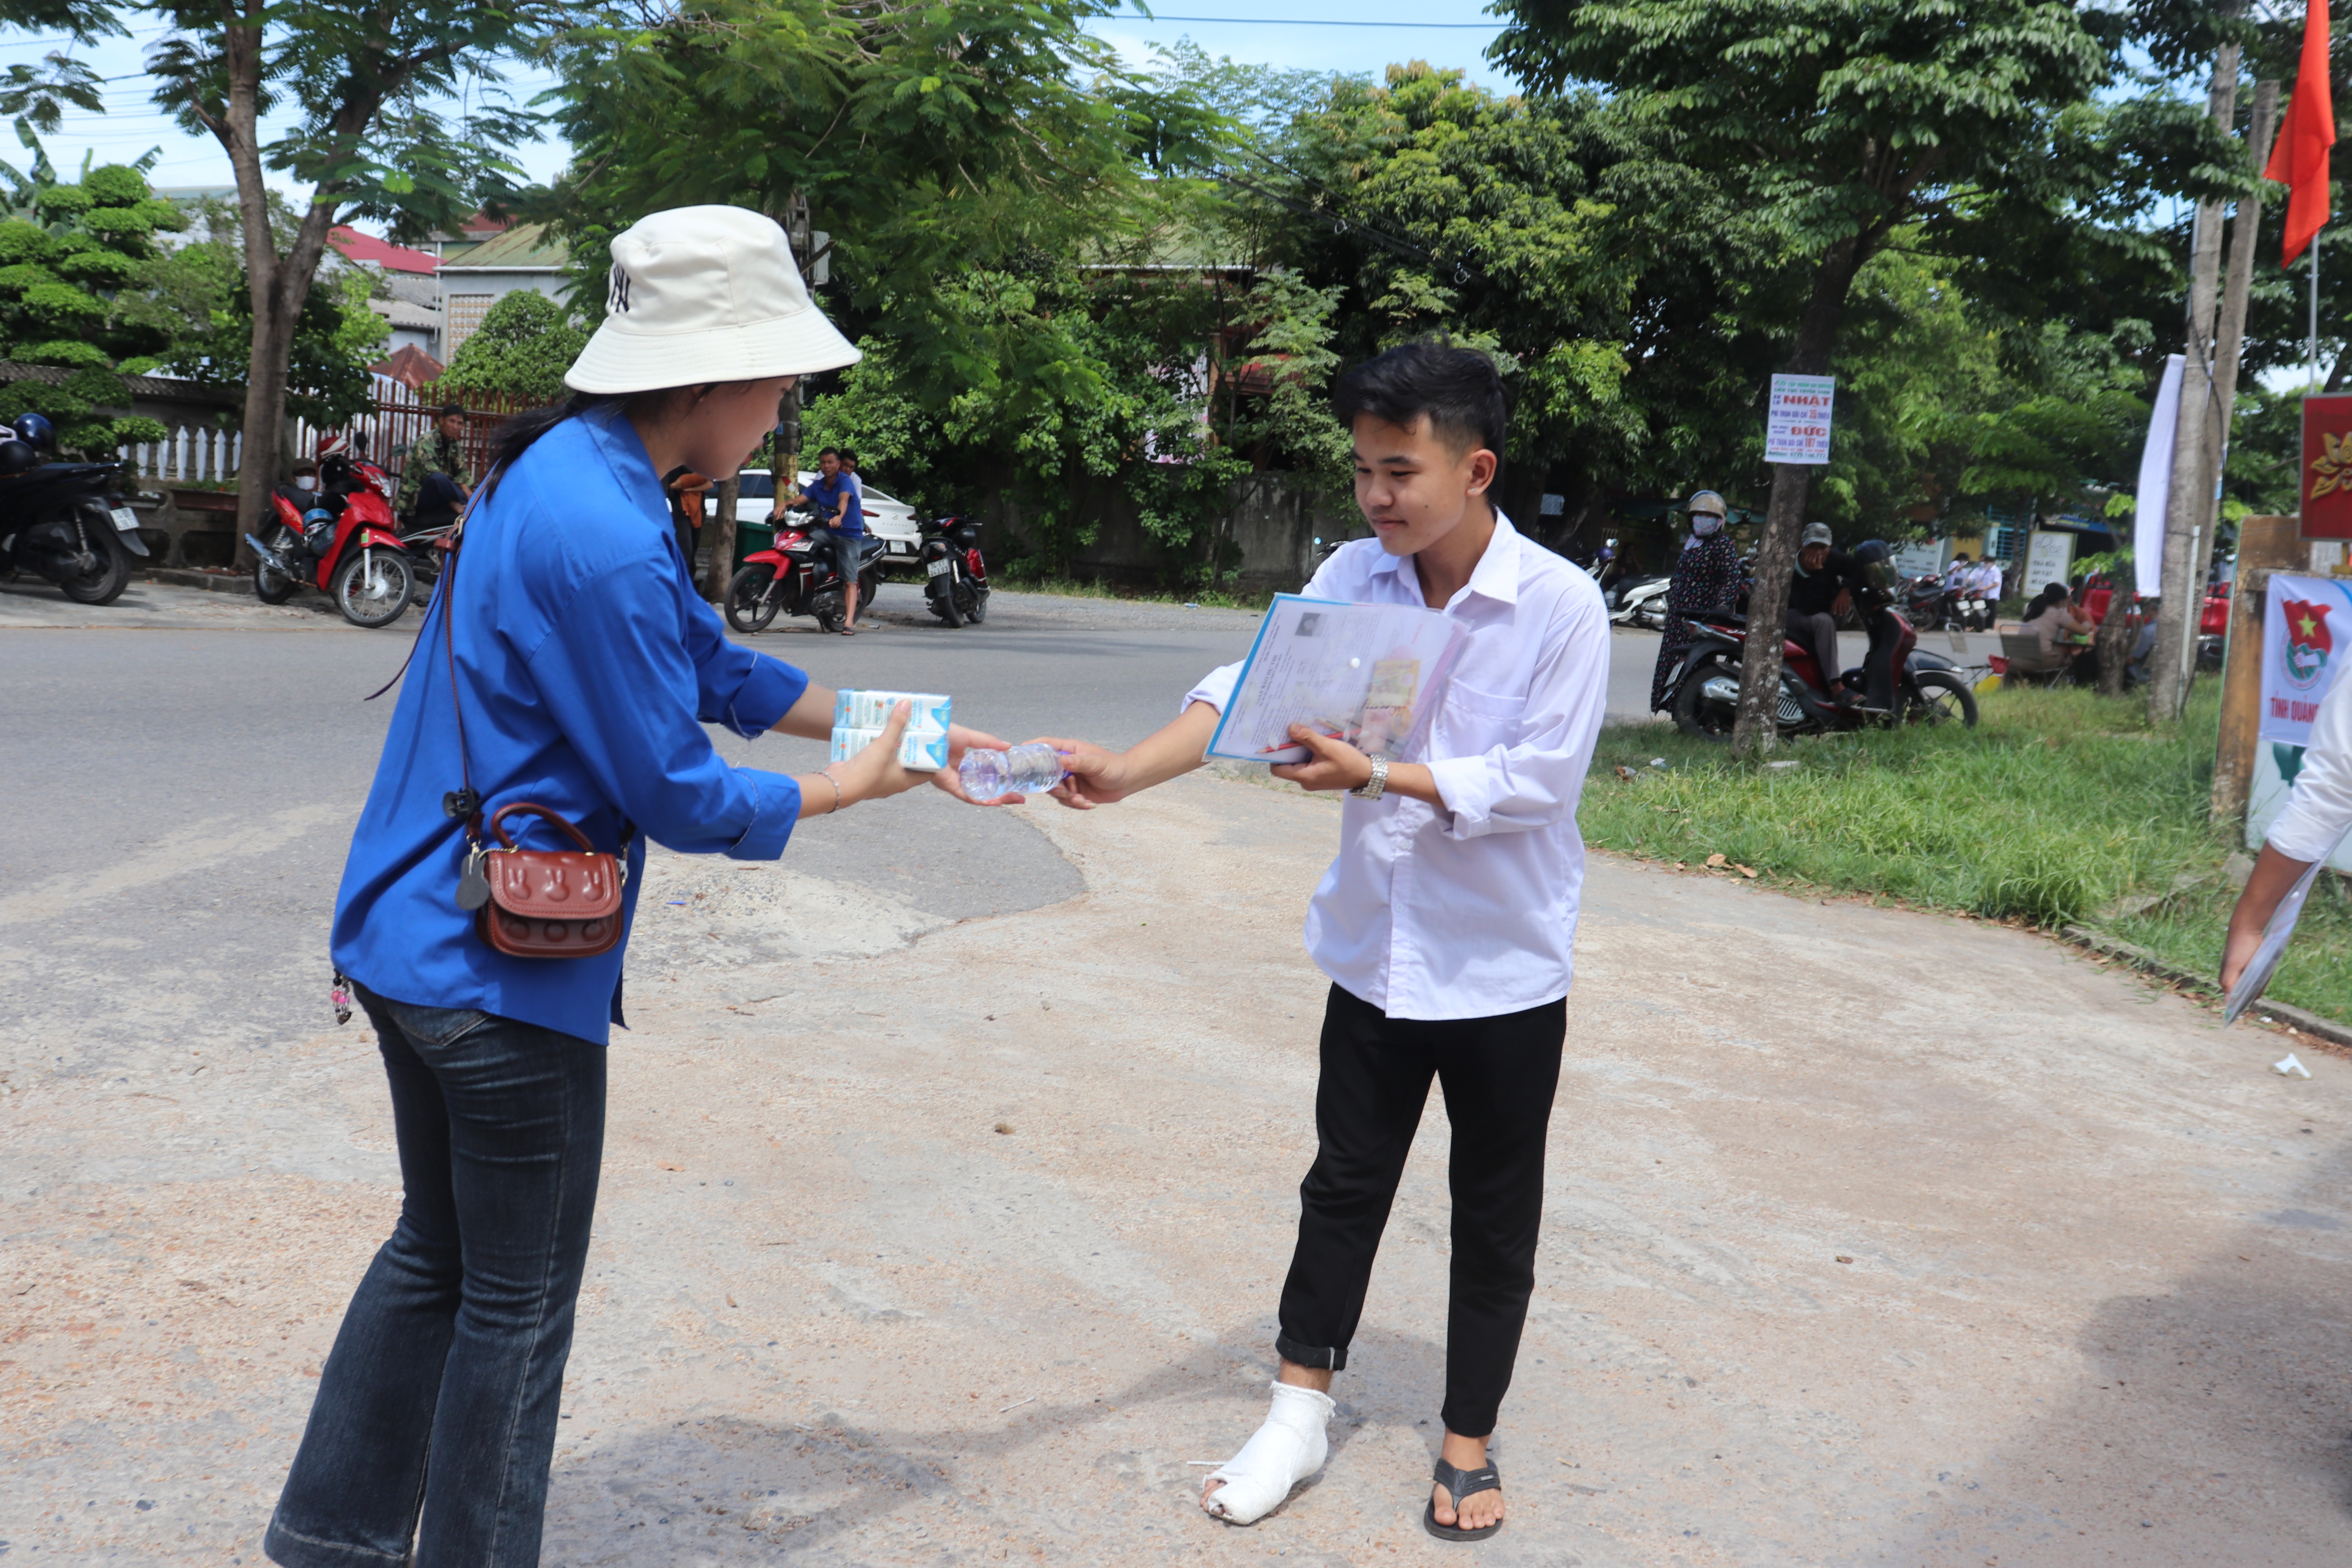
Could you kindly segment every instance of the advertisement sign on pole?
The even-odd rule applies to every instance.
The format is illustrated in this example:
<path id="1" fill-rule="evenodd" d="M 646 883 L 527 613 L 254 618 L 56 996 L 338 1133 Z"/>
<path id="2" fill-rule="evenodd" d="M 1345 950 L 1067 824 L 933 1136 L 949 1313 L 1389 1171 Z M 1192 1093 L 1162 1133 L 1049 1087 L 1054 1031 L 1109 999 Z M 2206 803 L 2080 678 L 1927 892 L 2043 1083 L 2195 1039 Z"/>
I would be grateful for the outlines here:
<path id="1" fill-rule="evenodd" d="M 1834 377 L 1776 374 L 1772 375 L 1768 416 L 1766 459 L 1769 463 L 1826 464 L 1830 461 Z"/>
<path id="2" fill-rule="evenodd" d="M 1945 543 L 1941 541 L 1927 541 L 1901 544 L 1893 552 L 1893 564 L 1897 574 L 1906 578 L 1939 574 L 1944 564 Z"/>
<path id="3" fill-rule="evenodd" d="M 2036 531 L 2030 536 L 2024 576 L 2020 590 L 2029 595 L 2037 594 L 2047 584 L 2069 582 L 2075 538 L 2072 532 L 2057 531 Z"/>
<path id="4" fill-rule="evenodd" d="M 2302 440 L 2301 536 L 2305 539 L 2352 539 L 2352 395 L 2313 395 L 2304 399 Z"/>

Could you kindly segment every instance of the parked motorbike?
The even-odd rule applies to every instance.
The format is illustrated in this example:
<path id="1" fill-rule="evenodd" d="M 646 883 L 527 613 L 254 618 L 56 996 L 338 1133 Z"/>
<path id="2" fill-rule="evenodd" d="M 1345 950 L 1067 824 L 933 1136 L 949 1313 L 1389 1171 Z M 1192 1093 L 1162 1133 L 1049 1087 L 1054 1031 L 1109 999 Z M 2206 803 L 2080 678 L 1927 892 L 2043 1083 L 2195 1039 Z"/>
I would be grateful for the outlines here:
<path id="1" fill-rule="evenodd" d="M 820 549 L 813 523 L 796 516 L 780 523 L 773 547 L 749 554 L 729 584 L 723 612 L 730 626 L 748 635 L 765 629 L 780 615 L 814 616 L 825 633 L 840 632 L 847 614 L 846 584 L 836 569 L 831 549 Z M 861 605 L 872 605 L 881 583 L 881 560 L 885 546 L 880 538 L 861 535 L 858 582 Z"/>
<path id="2" fill-rule="evenodd" d="M 1607 591 L 1603 597 L 1611 607 L 1610 618 L 1612 624 L 1651 629 L 1662 629 L 1664 623 L 1666 595 L 1672 582 L 1671 577 L 1649 575 L 1631 578 L 1619 588 Z"/>
<path id="3" fill-rule="evenodd" d="M 399 619 L 410 604 L 415 580 L 411 558 L 392 512 L 389 479 L 371 465 L 363 465 L 371 473 L 350 490 L 321 489 L 313 507 L 300 509 L 282 492 L 272 496 L 273 519 L 265 528 L 266 538 L 245 535 L 257 558 L 254 575 L 257 597 L 266 604 L 283 604 L 305 580 L 330 595 L 345 619 L 368 629 L 386 626 Z"/>
<path id="4" fill-rule="evenodd" d="M 990 593 L 984 560 L 978 542 L 979 520 L 950 515 L 920 524 L 925 536 L 921 557 L 926 574 L 925 591 L 930 611 L 950 627 L 984 622 Z"/>
<path id="5" fill-rule="evenodd" d="M 1792 639 L 1784 639 L 1781 682 L 1774 713 L 1780 735 L 1853 730 L 1874 724 L 1906 723 L 1977 725 L 1979 712 L 1968 681 L 1951 660 L 1916 648 L 1916 633 L 1898 613 L 1883 612 L 1893 624 L 1880 634 L 1890 638 L 1896 676 L 1893 711 L 1836 703 L 1811 649 Z M 1728 740 L 1736 715 L 1748 628 L 1744 616 L 1727 613 L 1686 617 L 1694 635 L 1692 646 L 1669 679 L 1675 723 L 1683 733 L 1707 739 Z M 1838 676 L 1852 690 L 1865 689 L 1864 672 L 1859 666 Z"/>
<path id="6" fill-rule="evenodd" d="M 137 520 L 123 498 L 125 469 L 116 463 L 43 463 L 34 445 L 18 437 L 0 440 L 0 574 L 31 574 L 56 584 L 68 599 L 82 605 L 103 605 L 119 597 L 130 583 L 133 557 L 147 558 L 151 552 L 136 534 Z"/>
<path id="7" fill-rule="evenodd" d="M 1945 602 L 1946 596 L 1940 576 L 1931 573 L 1911 579 L 1905 588 L 1905 616 L 1918 630 L 1941 630 L 1948 625 Z"/>

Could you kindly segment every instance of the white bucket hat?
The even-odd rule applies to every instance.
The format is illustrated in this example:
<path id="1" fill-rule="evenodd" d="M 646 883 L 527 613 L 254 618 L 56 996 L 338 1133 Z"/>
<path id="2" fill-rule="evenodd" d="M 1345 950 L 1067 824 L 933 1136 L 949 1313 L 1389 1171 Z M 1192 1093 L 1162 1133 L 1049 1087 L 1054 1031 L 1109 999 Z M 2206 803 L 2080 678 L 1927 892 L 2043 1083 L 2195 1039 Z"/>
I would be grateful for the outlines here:
<path id="1" fill-rule="evenodd" d="M 606 317 L 565 376 L 566 385 L 587 394 L 616 394 L 812 373 L 853 364 L 862 357 L 810 300 L 782 226 L 763 215 L 740 207 L 712 205 L 677 208 L 650 215 L 613 238 Z"/>

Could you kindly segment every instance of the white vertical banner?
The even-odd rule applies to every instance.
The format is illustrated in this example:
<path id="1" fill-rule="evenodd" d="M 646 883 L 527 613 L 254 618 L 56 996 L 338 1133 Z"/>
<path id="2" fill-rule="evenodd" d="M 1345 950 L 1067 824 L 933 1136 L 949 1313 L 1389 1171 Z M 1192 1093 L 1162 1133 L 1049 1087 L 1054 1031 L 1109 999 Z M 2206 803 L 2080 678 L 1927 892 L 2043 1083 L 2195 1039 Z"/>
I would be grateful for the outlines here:
<path id="1" fill-rule="evenodd" d="M 2149 599 L 2160 595 L 2164 531 L 2180 396 L 2186 361 L 2184 354 L 2169 355 L 2160 381 L 2143 451 L 2136 490 L 2133 545 L 2137 593 Z"/>
<path id="2" fill-rule="evenodd" d="M 1829 463 L 1832 421 L 1834 377 L 1775 374 L 1771 378 L 1765 456 L 1767 462 L 1822 465 Z"/>

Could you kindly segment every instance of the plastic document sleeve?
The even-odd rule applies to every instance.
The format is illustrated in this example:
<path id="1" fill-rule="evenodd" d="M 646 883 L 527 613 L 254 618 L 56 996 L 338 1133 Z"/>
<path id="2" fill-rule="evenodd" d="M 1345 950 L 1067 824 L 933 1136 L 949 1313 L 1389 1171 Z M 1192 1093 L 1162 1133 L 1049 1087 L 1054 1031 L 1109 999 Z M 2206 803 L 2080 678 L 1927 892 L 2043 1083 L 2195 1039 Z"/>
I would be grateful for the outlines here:
<path id="1" fill-rule="evenodd" d="M 2320 858 L 2310 864 L 2281 900 L 2267 923 L 2258 950 L 2225 999 L 2224 1024 L 2232 1023 L 2260 997 L 2276 971 L 2288 944 L 2305 902 L 2319 874 L 2341 846 L 2347 834 L 2341 834 Z"/>
<path id="2" fill-rule="evenodd" d="M 1349 604 L 1278 594 L 1266 614 L 1206 752 L 1211 758 L 1276 763 L 1305 762 L 1311 752 L 1288 738 L 1292 723 L 1308 724 L 1364 752 L 1402 760 L 1422 747 L 1463 643 L 1463 627 L 1445 614 L 1414 606 Z"/>

